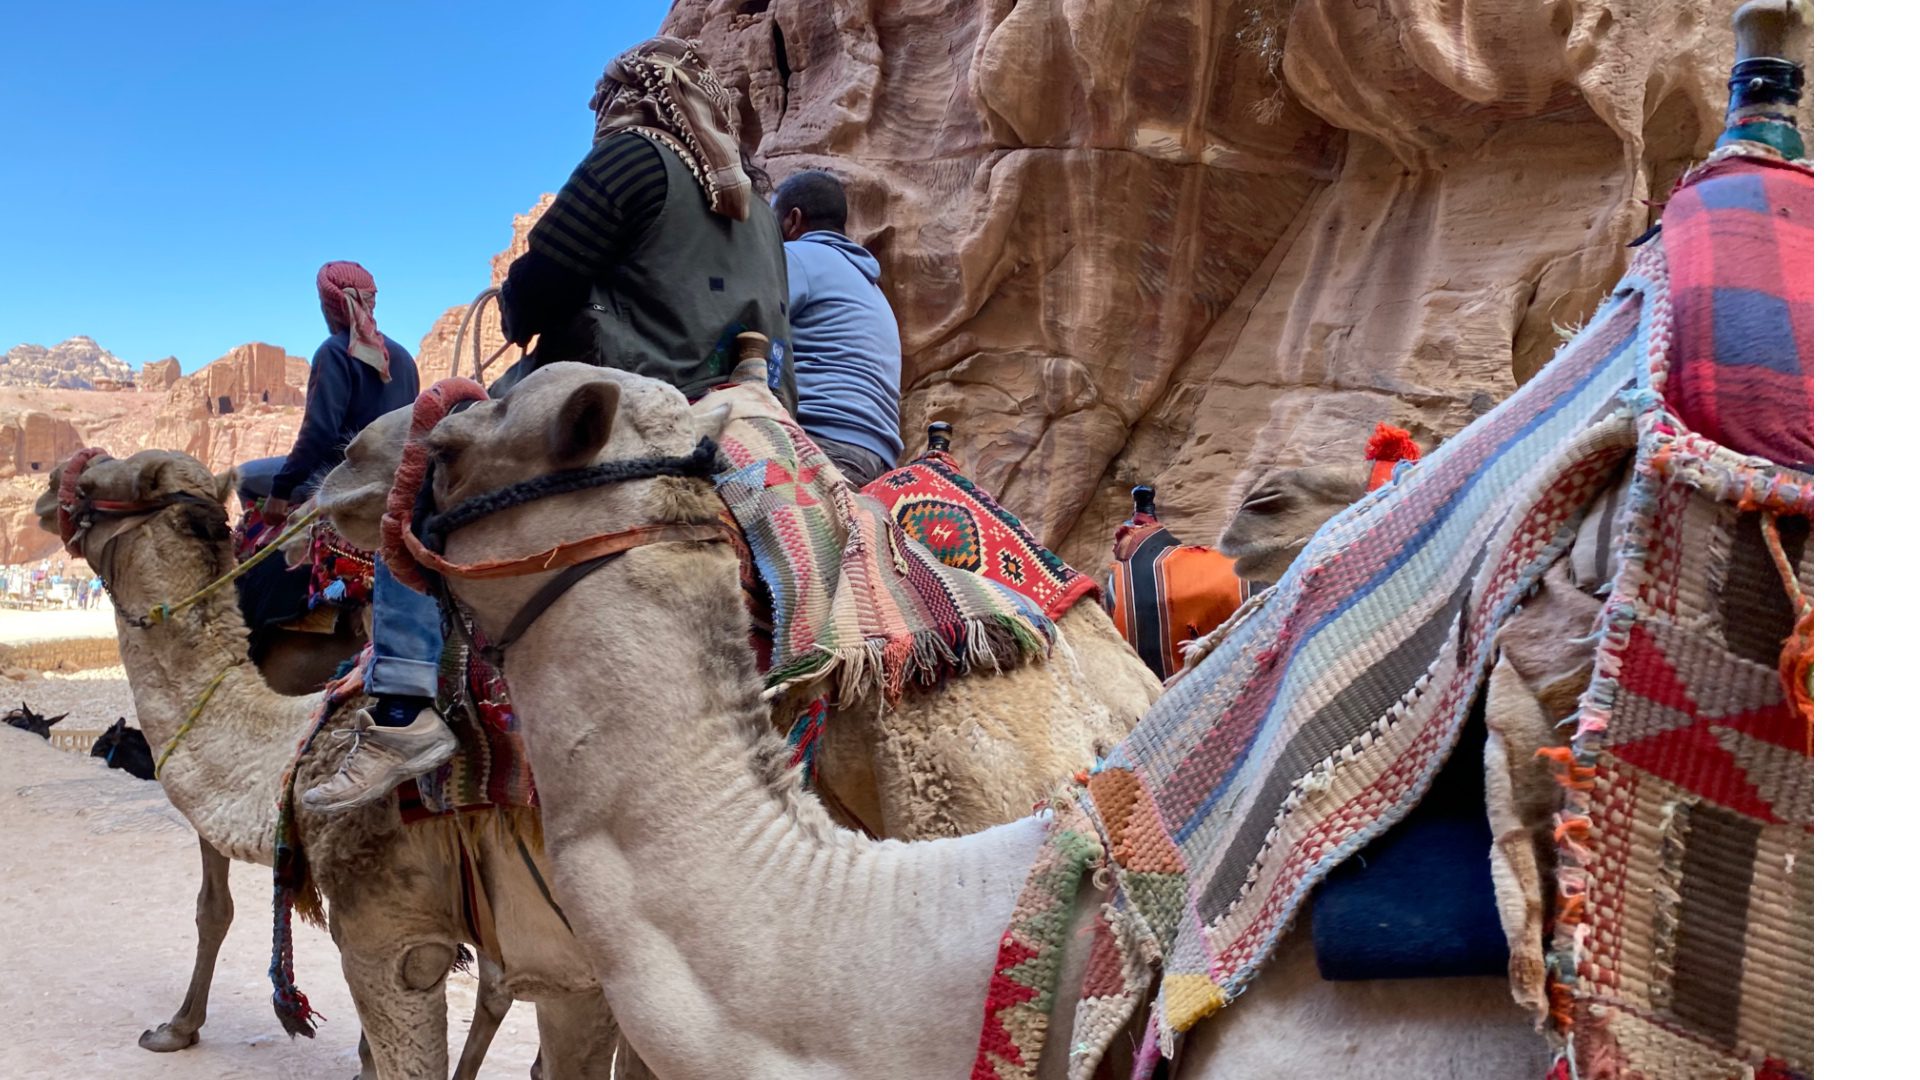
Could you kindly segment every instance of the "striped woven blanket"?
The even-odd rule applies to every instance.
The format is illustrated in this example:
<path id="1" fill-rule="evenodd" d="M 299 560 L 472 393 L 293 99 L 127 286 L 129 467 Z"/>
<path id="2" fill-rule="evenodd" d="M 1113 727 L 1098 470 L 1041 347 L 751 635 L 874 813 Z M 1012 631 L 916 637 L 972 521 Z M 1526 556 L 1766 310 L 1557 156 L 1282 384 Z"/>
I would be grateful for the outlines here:
<path id="1" fill-rule="evenodd" d="M 1564 1075 L 1675 1076 L 1695 1080 L 1811 1072 L 1811 577 L 1786 519 L 1811 516 L 1811 478 L 1726 451 L 1687 431 L 1662 400 L 1675 316 L 1662 246 L 1645 247 L 1590 324 L 1514 396 L 1320 529 L 1272 592 L 1246 606 L 1055 817 L 1051 835 L 1001 945 L 974 1076 L 1030 1077 L 1044 1040 L 1073 878 L 1106 859 L 1117 888 L 1098 928 L 1071 1035 L 1070 1076 L 1089 1077 L 1142 996 L 1154 992 L 1144 1063 L 1245 990 L 1316 885 L 1343 860 L 1404 818 L 1433 782 L 1468 719 L 1493 659 L 1494 633 L 1572 546 L 1590 506 L 1629 472 L 1635 477 L 1594 668 L 1573 745 L 1553 752 L 1566 787 L 1554 952 L 1530 966 L 1549 975 Z M 1765 535 L 1786 594 L 1794 639 L 1774 666 L 1730 648 L 1768 594 L 1752 546 L 1733 543 L 1745 516 Z M 1728 609 L 1729 551 L 1750 565 Z"/>
<path id="2" fill-rule="evenodd" d="M 834 677 L 842 697 L 851 699 L 875 688 L 896 700 L 909 682 L 930 683 L 977 666 L 1006 668 L 1046 654 L 1054 639 L 1054 624 L 1033 601 L 995 581 L 947 566 L 907 535 L 876 501 L 857 494 L 759 381 L 744 381 L 713 391 L 701 404 L 727 403 L 733 411 L 718 448 L 724 467 L 715 484 L 742 531 L 773 606 L 772 661 L 766 677 L 769 695 L 792 685 Z"/>
<path id="3" fill-rule="evenodd" d="M 947 565 L 988 577 L 1032 600 L 1049 619 L 1058 619 L 1083 596 L 1097 590 L 1096 583 L 1041 544 L 1018 517 L 1005 509 L 989 492 L 970 481 L 950 453 L 931 449 L 913 461 L 871 481 L 862 492 L 880 502 L 901 527 Z"/>

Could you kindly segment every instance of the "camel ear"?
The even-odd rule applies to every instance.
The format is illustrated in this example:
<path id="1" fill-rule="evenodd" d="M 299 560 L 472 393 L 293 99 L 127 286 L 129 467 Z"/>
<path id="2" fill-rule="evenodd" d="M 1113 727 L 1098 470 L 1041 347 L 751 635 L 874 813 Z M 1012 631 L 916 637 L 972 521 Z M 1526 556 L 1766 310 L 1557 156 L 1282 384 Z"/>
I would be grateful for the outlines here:
<path id="1" fill-rule="evenodd" d="M 720 402 L 707 409 L 697 412 L 693 417 L 694 440 L 696 447 L 701 438 L 709 438 L 718 443 L 722 432 L 730 420 L 732 405 L 726 402 Z"/>
<path id="2" fill-rule="evenodd" d="M 237 468 L 223 471 L 215 476 L 215 501 L 223 505 L 229 501 L 237 483 Z"/>
<path id="3" fill-rule="evenodd" d="M 612 381 L 595 381 L 583 385 L 574 390 L 560 408 L 549 431 L 549 452 L 555 462 L 564 465 L 577 465 L 585 462 L 598 452 L 610 438 L 620 399 L 620 387 Z"/>

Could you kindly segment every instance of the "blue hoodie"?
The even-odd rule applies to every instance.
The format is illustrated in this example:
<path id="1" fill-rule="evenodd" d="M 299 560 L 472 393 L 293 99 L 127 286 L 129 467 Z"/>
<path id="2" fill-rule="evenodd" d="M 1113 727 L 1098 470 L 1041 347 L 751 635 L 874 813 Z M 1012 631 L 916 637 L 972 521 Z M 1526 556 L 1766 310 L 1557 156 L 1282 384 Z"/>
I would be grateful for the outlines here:
<path id="1" fill-rule="evenodd" d="M 896 464 L 903 449 L 899 428 L 901 346 L 896 319 L 878 283 L 879 262 L 863 247 L 838 233 L 818 229 L 785 244 L 789 293 L 789 317 L 798 399 L 798 423 L 810 434 L 865 448 Z"/>

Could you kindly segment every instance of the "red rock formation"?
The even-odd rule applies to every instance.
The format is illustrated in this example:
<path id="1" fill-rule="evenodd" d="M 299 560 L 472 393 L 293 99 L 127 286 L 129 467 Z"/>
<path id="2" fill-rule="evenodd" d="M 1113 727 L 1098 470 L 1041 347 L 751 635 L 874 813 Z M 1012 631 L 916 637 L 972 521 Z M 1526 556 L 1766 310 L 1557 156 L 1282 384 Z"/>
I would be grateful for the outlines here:
<path id="1" fill-rule="evenodd" d="M 138 377 L 138 389 L 144 392 L 164 392 L 181 378 L 181 368 L 177 358 L 170 356 L 160 361 L 150 362 L 141 367 Z"/>
<path id="2" fill-rule="evenodd" d="M 0 477 L 46 474 L 85 444 L 80 434 L 70 421 L 37 410 L 0 415 L 0 461 Z"/>
<path id="3" fill-rule="evenodd" d="M 1135 481 L 1158 485 L 1163 513 L 1183 535 L 1205 536 L 1225 523 L 1238 485 L 1263 468 L 1357 456 L 1377 420 L 1408 426 L 1428 446 L 1504 396 L 1552 354 L 1555 325 L 1581 322 L 1624 266 L 1625 248 L 1685 163 L 1709 149 L 1724 104 L 1733 0 L 1376 0 L 934 0 L 888 5 L 680 0 L 664 29 L 699 39 L 720 77 L 741 93 L 745 136 L 773 175 L 827 166 L 848 181 L 853 233 L 879 256 L 904 335 L 908 443 L 931 417 L 958 423 L 957 448 L 988 485 L 1073 561 L 1095 563 Z"/>

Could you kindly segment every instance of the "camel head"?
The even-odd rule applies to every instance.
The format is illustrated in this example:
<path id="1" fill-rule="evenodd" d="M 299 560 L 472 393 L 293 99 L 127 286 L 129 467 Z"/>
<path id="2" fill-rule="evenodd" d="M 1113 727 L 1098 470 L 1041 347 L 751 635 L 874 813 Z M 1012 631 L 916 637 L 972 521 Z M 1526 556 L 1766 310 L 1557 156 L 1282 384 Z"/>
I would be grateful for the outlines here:
<path id="1" fill-rule="evenodd" d="M 218 575 L 233 559 L 225 505 L 231 490 L 231 477 L 218 478 L 196 459 L 178 451 L 144 450 L 122 460 L 101 453 L 85 462 L 72 487 L 78 503 L 69 550 L 87 560 L 122 602 L 163 601 L 169 593 L 187 594 Z M 60 536 L 59 495 L 65 465 L 50 476 L 48 490 L 36 500 L 35 511 L 40 528 Z"/>
<path id="2" fill-rule="evenodd" d="M 381 543 L 380 524 L 410 427 L 411 408 L 403 408 L 381 416 L 364 428 L 347 446 L 342 462 L 327 474 L 314 498 L 317 506 L 345 541 L 364 551 L 378 551 Z"/>
<path id="3" fill-rule="evenodd" d="M 522 481 L 605 462 L 679 457 L 690 452 L 702 437 L 717 438 L 729 415 L 725 406 L 696 411 L 679 391 L 660 381 L 620 371 L 576 363 L 554 363 L 531 374 L 501 399 L 481 402 L 443 419 L 425 439 L 433 467 L 432 504 L 440 511 Z M 664 477 L 578 491 L 499 511 L 454 534 L 448 541 L 448 556 L 458 561 L 486 560 L 537 551 L 562 541 L 643 524 L 709 521 L 725 514 L 713 485 L 704 478 Z"/>
<path id="4" fill-rule="evenodd" d="M 1220 538 L 1218 549 L 1236 560 L 1235 573 L 1244 580 L 1277 582 L 1319 527 L 1363 496 L 1372 464 L 1360 461 L 1340 464 L 1271 468 L 1253 480 Z"/>
<path id="5" fill-rule="evenodd" d="M 7 725 L 39 736 L 44 739 L 50 739 L 50 729 L 70 714 L 61 714 L 49 717 L 36 713 L 23 701 L 18 709 L 8 712 L 2 721 Z"/>

